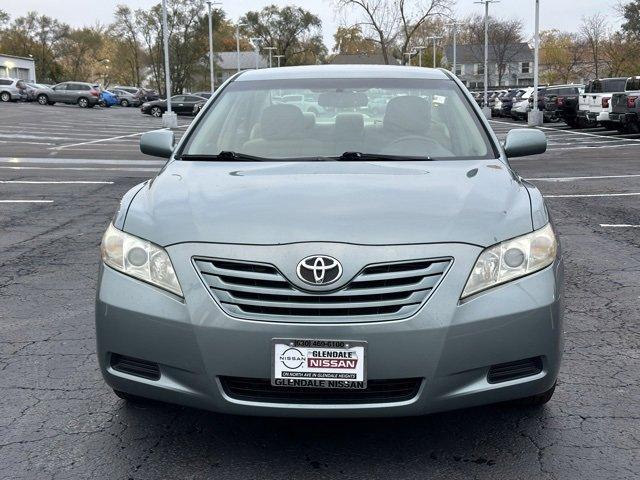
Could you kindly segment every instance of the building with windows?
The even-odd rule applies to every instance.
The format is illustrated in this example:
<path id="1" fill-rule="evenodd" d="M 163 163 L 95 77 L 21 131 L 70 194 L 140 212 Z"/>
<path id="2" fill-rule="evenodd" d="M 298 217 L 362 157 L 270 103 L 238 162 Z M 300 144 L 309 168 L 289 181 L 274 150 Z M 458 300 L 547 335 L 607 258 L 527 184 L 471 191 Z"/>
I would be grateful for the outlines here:
<path id="1" fill-rule="evenodd" d="M 36 81 L 35 61 L 29 57 L 21 57 L 12 55 L 2 54 L 0 52 L 0 77 L 14 78 L 32 82 Z"/>
<path id="2" fill-rule="evenodd" d="M 507 86 L 528 86 L 533 85 L 533 73 L 534 51 L 526 42 L 511 44 L 489 45 L 488 66 L 488 83 L 490 87 Z M 484 44 L 473 44 L 469 45 L 457 45 L 456 54 L 457 69 L 455 73 L 466 86 L 471 89 L 477 89 L 484 88 Z M 450 45 L 445 48 L 443 63 L 451 69 L 453 62 L 453 47 Z"/>
<path id="3" fill-rule="evenodd" d="M 237 51 L 231 52 L 220 52 L 214 53 L 216 80 L 218 86 L 238 71 L 238 57 L 240 62 L 240 71 L 258 68 L 269 68 L 269 59 L 263 55 L 258 55 L 253 51 L 240 51 L 240 58 Z M 274 66 L 277 65 L 277 59 L 273 59 Z"/>

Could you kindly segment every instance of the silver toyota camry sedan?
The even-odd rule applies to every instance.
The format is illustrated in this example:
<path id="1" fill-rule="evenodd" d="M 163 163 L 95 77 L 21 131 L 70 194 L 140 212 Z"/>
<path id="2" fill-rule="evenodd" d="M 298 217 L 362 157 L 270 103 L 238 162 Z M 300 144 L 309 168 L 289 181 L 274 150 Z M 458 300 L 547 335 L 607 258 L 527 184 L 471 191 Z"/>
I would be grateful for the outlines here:
<path id="1" fill-rule="evenodd" d="M 217 90 L 177 144 L 169 129 L 145 133 L 140 140 L 143 153 L 169 159 L 159 175 L 127 191 L 103 238 L 96 310 L 98 356 L 104 379 L 125 400 L 153 399 L 233 414 L 332 417 L 417 415 L 503 401 L 542 406 L 553 394 L 562 354 L 563 268 L 559 243 L 541 193 L 511 169 L 508 158 L 541 153 L 547 148 L 544 134 L 535 129 L 514 129 L 501 144 L 464 86 L 449 71 L 396 66 L 311 66 L 248 71 L 235 75 Z"/>

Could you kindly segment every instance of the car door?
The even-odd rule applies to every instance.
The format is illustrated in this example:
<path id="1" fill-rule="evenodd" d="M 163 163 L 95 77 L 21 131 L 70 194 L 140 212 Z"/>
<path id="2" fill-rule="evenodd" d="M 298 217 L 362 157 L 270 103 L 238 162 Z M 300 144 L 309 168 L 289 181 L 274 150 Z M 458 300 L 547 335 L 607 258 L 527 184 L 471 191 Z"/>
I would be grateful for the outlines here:
<path id="1" fill-rule="evenodd" d="M 176 95 L 172 97 L 171 98 L 172 105 L 172 109 L 176 114 L 181 114 L 185 113 L 185 102 L 186 98 L 185 95 Z"/>
<path id="2" fill-rule="evenodd" d="M 65 101 L 64 96 L 66 92 L 67 87 L 67 83 L 61 83 L 56 85 L 51 88 L 52 91 L 49 96 L 50 96 L 50 100 L 54 102 L 61 102 Z"/>
<path id="3" fill-rule="evenodd" d="M 184 104 L 185 108 L 184 113 L 188 114 L 192 114 L 195 104 L 203 100 L 203 98 L 201 97 L 190 95 L 185 96 L 185 100 Z"/>

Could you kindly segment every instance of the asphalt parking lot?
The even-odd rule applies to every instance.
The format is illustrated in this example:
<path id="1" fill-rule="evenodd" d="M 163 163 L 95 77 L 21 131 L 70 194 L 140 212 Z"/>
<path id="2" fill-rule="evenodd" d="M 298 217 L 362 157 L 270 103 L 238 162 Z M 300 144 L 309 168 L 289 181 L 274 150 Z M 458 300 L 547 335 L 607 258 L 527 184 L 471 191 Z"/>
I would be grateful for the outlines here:
<path id="1" fill-rule="evenodd" d="M 558 228 L 565 253 L 566 283 L 565 356 L 555 397 L 544 408 L 532 409 L 498 405 L 415 418 L 360 420 L 296 420 L 226 416 L 170 405 L 126 405 L 102 381 L 95 356 L 93 310 L 100 238 L 123 193 L 158 170 L 164 162 L 140 155 L 137 145 L 140 133 L 160 127 L 160 120 L 141 115 L 137 109 L 83 110 L 73 106 L 44 107 L 30 104 L 0 104 L 0 355 L 0 479 L 192 479 L 215 478 L 252 479 L 329 478 L 368 479 L 640 479 L 640 189 L 640 135 L 622 135 L 602 128 L 574 131 L 558 124 L 545 125 L 550 147 L 546 154 L 512 160 L 513 169 L 542 189 Z M 516 123 L 498 118 L 491 125 L 502 138 Z M 180 117 L 179 135 L 191 118 Z"/>

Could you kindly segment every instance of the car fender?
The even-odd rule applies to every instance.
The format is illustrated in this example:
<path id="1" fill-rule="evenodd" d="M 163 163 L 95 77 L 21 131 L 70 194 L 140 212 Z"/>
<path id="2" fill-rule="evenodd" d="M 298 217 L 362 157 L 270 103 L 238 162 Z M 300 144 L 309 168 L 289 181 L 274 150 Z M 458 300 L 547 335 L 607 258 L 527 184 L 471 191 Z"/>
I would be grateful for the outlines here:
<path id="1" fill-rule="evenodd" d="M 523 180 L 523 184 L 527 190 L 530 199 L 532 224 L 533 230 L 536 230 L 546 225 L 550 220 L 548 211 L 542 194 L 538 188 L 529 182 Z"/>
<path id="2" fill-rule="evenodd" d="M 140 191 L 150 180 L 146 180 L 146 181 L 136 185 L 126 192 L 122 198 L 118 208 L 113 217 L 112 222 L 114 226 L 119 229 L 124 229 L 124 224 L 129 207 L 131 203 L 135 197 Z"/>

